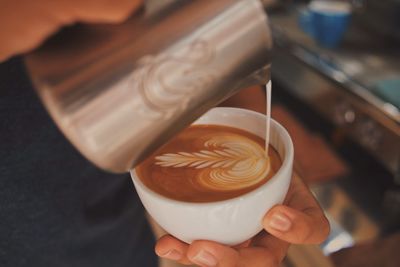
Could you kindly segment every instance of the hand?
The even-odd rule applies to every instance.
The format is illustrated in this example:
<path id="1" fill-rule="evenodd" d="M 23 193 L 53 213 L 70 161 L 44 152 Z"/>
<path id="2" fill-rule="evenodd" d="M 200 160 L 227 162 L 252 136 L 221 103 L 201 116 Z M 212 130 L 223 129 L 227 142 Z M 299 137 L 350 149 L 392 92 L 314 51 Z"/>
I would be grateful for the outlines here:
<path id="1" fill-rule="evenodd" d="M 195 241 L 189 245 L 169 235 L 164 236 L 158 240 L 155 250 L 158 256 L 177 261 L 183 264 L 196 264 L 202 266 L 235 267 L 233 266 L 255 267 L 259 266 L 272 267 L 278 267 L 285 256 L 290 243 L 297 244 L 314 244 L 323 242 L 328 236 L 330 229 L 329 224 L 323 212 L 305 184 L 301 180 L 298 176 L 294 175 L 287 195 L 283 205 L 277 205 L 268 211 L 263 220 L 263 224 L 265 231 L 263 231 L 253 238 L 235 247 L 229 247 L 210 241 Z"/>
<path id="2" fill-rule="evenodd" d="M 0 0 L 0 16 L 2 19 L 0 26 L 0 62 L 14 55 L 26 52 L 33 49 L 45 40 L 48 36 L 57 31 L 60 27 L 77 22 L 96 23 L 116 23 L 121 22 L 126 19 L 129 15 L 141 5 L 142 0 L 82 0 L 78 1 L 62 0 Z"/>

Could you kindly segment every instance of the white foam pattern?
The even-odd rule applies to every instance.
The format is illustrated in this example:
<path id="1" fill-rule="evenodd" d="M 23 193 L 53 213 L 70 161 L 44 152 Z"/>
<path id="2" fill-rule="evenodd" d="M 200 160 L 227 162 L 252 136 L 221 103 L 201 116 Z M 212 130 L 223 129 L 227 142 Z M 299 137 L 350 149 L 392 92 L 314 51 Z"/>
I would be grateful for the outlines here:
<path id="1" fill-rule="evenodd" d="M 248 187 L 258 183 L 267 176 L 270 170 L 270 166 L 269 159 L 266 157 L 264 149 L 257 143 L 248 138 L 233 133 L 228 135 L 221 135 L 213 137 L 204 143 L 204 149 L 197 152 L 189 152 L 167 153 L 156 157 L 156 164 L 163 167 L 184 168 L 182 167 L 198 169 L 197 175 L 192 178 L 194 182 L 203 187 L 216 190 L 229 191 Z"/>

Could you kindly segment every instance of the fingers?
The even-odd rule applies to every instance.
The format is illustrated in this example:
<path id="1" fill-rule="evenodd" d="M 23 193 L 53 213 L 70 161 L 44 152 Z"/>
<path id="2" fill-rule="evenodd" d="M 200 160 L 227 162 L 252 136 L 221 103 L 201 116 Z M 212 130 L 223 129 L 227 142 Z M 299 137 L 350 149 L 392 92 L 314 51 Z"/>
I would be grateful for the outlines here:
<path id="1" fill-rule="evenodd" d="M 311 193 L 308 187 L 304 183 L 297 175 L 293 175 L 293 176 L 286 198 L 284 204 L 293 208 L 297 210 L 305 210 L 311 208 L 317 208 L 321 210 L 318 204 L 318 203 L 314 197 Z"/>
<path id="2" fill-rule="evenodd" d="M 252 247 L 241 247 L 237 249 L 210 241 L 194 241 L 189 247 L 187 254 L 188 259 L 199 266 L 212 267 L 216 266 L 221 267 L 243 266 L 260 267 L 278 267 L 280 263 L 283 259 L 286 253 L 288 246 L 286 242 L 279 240 L 272 236 L 265 233 L 261 236 L 258 236 L 256 241 L 252 242 Z"/>
<path id="3" fill-rule="evenodd" d="M 0 16 L 4 22 L 0 26 L 0 30 L 2 38 L 0 45 L 0 62 L 14 55 L 29 51 L 40 45 L 47 37 L 55 32 L 61 27 L 65 25 L 77 22 L 98 23 L 120 23 L 141 6 L 143 0 L 120 0 L 116 1 L 106 0 L 85 0 L 77 1 L 61 0 L 57 1 L 49 0 L 37 0 L 33 1 L 27 0 L 21 0 L 17 1 L 11 0 L 4 0 L 0 2 Z"/>
<path id="4" fill-rule="evenodd" d="M 268 267 L 279 267 L 280 265 L 280 260 L 276 259 L 278 258 L 266 248 L 262 247 L 251 247 L 253 248 L 249 248 L 241 249 L 239 252 L 239 259 L 237 265 L 233 265 L 234 266 Z M 232 265 L 220 265 L 224 267 L 232 266 Z"/>
<path id="5" fill-rule="evenodd" d="M 243 242 L 237 245 L 233 246 L 234 249 L 246 248 L 249 247 L 252 242 L 252 240 L 250 239 L 248 240 Z"/>
<path id="6" fill-rule="evenodd" d="M 177 261 L 183 264 L 195 264 L 204 267 L 211 267 L 215 266 L 222 267 L 243 266 L 259 267 L 278 267 L 285 256 L 289 245 L 287 242 L 280 240 L 273 236 L 263 231 L 252 240 L 247 241 L 237 246 L 233 247 L 226 246 L 212 241 L 195 241 L 190 245 L 176 239 L 169 235 L 164 236 L 158 241 L 155 249 L 157 254 L 161 257 Z"/>
<path id="7" fill-rule="evenodd" d="M 212 267 L 216 266 L 220 267 L 231 266 L 235 266 L 238 261 L 239 257 L 239 253 L 235 249 L 210 241 L 194 241 L 190 246 L 188 250 L 187 255 L 188 259 L 199 266 Z"/>
<path id="8" fill-rule="evenodd" d="M 179 262 L 183 264 L 189 265 L 191 263 L 186 256 L 186 255 L 189 245 L 175 238 L 170 235 L 165 235 L 158 240 L 155 249 L 156 254 L 160 257 Z"/>
<path id="9" fill-rule="evenodd" d="M 272 208 L 266 215 L 263 220 L 263 225 L 266 231 L 282 240 L 292 243 L 298 244 L 321 243 L 327 238 L 330 228 L 329 224 L 322 210 L 311 193 L 301 180 L 296 176 L 295 176 L 289 190 L 287 198 L 285 202 L 287 206 L 283 205 L 278 205 Z"/>
<path id="10" fill-rule="evenodd" d="M 327 220 L 317 202 L 303 182 L 296 175 L 292 182 L 284 205 L 278 205 L 272 208 L 266 215 L 263 221 L 264 227 L 271 235 L 264 232 L 254 237 L 252 241 L 245 242 L 234 247 L 229 247 L 210 241 L 195 241 L 190 246 L 169 236 L 164 237 L 157 243 L 156 250 L 158 255 L 178 259 L 179 262 L 186 264 L 194 263 L 200 266 L 207 266 L 229 267 L 233 266 L 270 267 L 278 267 L 285 256 L 290 243 L 319 243 L 323 241 L 329 233 L 330 228 Z"/>
<path id="11" fill-rule="evenodd" d="M 290 245 L 288 242 L 281 240 L 270 234 L 265 232 L 266 231 L 263 231 L 255 237 L 253 239 L 252 245 L 254 246 L 268 248 L 268 249 L 274 256 L 278 262 L 281 262 L 285 257 L 288 249 Z"/>
<path id="12" fill-rule="evenodd" d="M 280 239 L 296 244 L 315 244 L 323 242 L 329 234 L 329 224 L 324 216 L 317 211 L 311 209 L 305 212 L 303 212 L 281 205 L 273 207 L 264 218 L 263 225 L 266 231 Z"/>

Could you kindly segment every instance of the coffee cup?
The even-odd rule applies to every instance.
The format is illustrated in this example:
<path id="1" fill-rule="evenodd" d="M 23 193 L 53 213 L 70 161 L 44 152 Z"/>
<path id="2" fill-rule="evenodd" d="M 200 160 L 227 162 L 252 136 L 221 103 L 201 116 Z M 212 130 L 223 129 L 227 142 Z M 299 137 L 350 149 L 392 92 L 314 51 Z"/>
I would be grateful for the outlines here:
<path id="1" fill-rule="evenodd" d="M 132 179 L 137 192 L 145 208 L 152 218 L 166 231 L 177 238 L 187 243 L 191 243 L 195 240 L 210 240 L 227 245 L 236 245 L 249 239 L 262 230 L 262 220 L 264 216 L 274 205 L 282 203 L 287 193 L 291 179 L 294 151 L 291 139 L 287 131 L 277 122 L 271 119 L 270 143 L 278 153 L 282 161 L 282 165 L 272 178 L 264 184 L 245 194 L 226 200 L 202 203 L 187 202 L 171 199 L 157 193 L 144 185 L 136 173 L 135 169 L 131 170 Z M 265 129 L 266 119 L 265 115 L 244 109 L 219 107 L 210 110 L 192 124 L 209 124 L 235 127 L 252 133 L 265 139 Z"/>
<path id="2" fill-rule="evenodd" d="M 313 37 L 317 42 L 319 44 L 324 47 L 331 48 L 337 47 L 340 43 L 347 29 L 351 15 L 351 6 L 349 3 L 340 1 L 328 1 L 314 0 L 309 4 L 307 9 L 301 10 L 299 17 L 299 22 L 300 26 L 305 32 Z"/>

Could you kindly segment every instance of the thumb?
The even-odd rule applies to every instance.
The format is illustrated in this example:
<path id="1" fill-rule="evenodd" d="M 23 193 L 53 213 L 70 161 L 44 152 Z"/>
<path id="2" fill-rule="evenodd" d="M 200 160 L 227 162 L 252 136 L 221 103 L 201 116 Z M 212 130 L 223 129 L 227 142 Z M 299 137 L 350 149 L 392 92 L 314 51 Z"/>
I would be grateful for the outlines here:
<path id="1" fill-rule="evenodd" d="M 330 229 L 328 221 L 319 207 L 310 207 L 303 211 L 296 210 L 287 206 L 281 205 L 277 205 L 270 210 L 263 219 L 263 225 L 266 231 L 278 238 L 287 242 L 297 244 L 315 244 L 323 242 L 328 236 Z"/>

